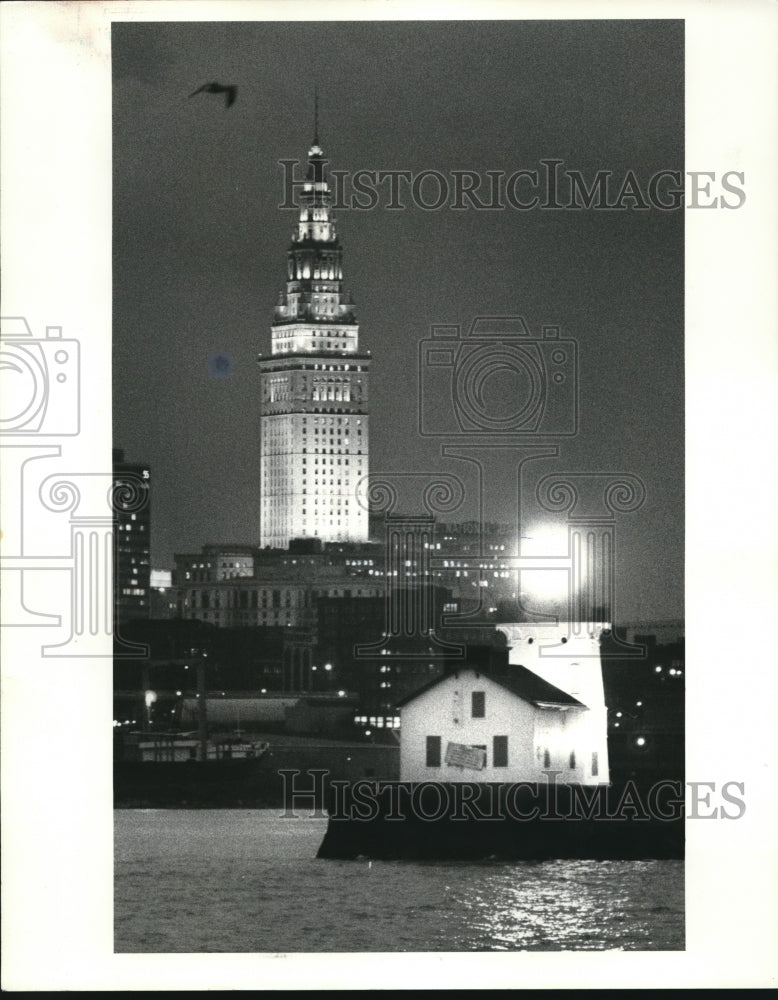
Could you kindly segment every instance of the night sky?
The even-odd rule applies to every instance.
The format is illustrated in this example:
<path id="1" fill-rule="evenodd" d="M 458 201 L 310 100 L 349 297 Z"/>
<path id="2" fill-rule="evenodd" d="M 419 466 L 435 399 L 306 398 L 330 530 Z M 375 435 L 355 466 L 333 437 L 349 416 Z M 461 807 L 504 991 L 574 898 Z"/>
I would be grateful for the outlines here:
<path id="1" fill-rule="evenodd" d="M 684 170 L 684 25 L 678 21 L 217 23 L 113 23 L 114 301 L 114 443 L 130 460 L 150 463 L 153 480 L 152 566 L 170 568 L 173 555 L 215 541 L 259 541 L 259 376 L 255 356 L 269 351 L 272 310 L 285 277 L 285 256 L 296 214 L 284 209 L 281 159 L 304 158 L 312 139 L 314 86 L 320 93 L 320 139 L 331 168 L 349 170 L 536 170 L 543 159 L 555 158 L 587 177 L 608 169 L 619 181 L 632 169 L 644 185 L 657 170 Z M 544 324 L 556 324 L 579 344 L 580 433 L 560 443 L 560 458 L 530 463 L 532 477 L 563 471 L 634 472 L 646 482 L 646 504 L 618 522 L 618 612 L 621 619 L 683 616 L 683 341 L 684 211 L 420 210 L 405 195 L 406 210 L 349 210 L 336 212 L 347 286 L 356 300 L 361 346 L 373 352 L 370 470 L 469 472 L 464 464 L 440 457 L 440 441 L 419 437 L 416 376 L 419 345 L 433 324 L 469 324 L 476 315 L 522 315 L 536 337 Z M 487 514 L 515 519 L 515 499 L 495 474 Z M 237 102 L 226 109 L 223 95 L 188 95 L 210 80 L 238 86 Z M 223 354 L 231 359 L 228 377 L 215 377 L 212 360 Z M 470 480 L 467 503 L 451 520 L 473 515 Z"/>

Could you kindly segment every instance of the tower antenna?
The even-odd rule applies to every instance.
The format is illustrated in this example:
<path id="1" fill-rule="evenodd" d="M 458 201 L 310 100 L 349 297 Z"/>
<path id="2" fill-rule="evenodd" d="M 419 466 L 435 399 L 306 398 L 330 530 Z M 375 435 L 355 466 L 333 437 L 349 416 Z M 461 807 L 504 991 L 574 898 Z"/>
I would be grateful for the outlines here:
<path id="1" fill-rule="evenodd" d="M 318 93 L 318 86 L 315 87 L 314 104 L 314 146 L 319 144 L 318 130 L 319 118 Z"/>

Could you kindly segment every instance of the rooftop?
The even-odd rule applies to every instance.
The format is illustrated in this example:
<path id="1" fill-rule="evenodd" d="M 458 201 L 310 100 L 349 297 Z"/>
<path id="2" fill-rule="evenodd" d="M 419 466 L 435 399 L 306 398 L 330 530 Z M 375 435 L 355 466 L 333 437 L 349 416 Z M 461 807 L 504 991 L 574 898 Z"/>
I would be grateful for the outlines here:
<path id="1" fill-rule="evenodd" d="M 578 708 L 587 708 L 584 704 L 523 666 L 512 666 L 506 676 L 499 676 L 484 670 L 466 666 L 460 669 L 473 671 L 535 706 L 550 705 Z M 398 702 L 396 707 L 402 707 L 438 685 L 450 679 L 452 672 L 435 678 Z M 457 677 L 461 670 L 453 671 L 453 676 Z"/>

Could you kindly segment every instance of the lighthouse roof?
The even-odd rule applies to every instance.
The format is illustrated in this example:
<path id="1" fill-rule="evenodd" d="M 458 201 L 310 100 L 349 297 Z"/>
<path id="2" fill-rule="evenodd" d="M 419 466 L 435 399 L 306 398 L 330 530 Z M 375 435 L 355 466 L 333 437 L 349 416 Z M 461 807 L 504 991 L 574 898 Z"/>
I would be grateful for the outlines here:
<path id="1" fill-rule="evenodd" d="M 463 666 L 461 670 L 472 670 L 527 702 L 540 707 L 544 705 L 580 709 L 587 707 L 571 695 L 550 683 L 524 666 L 511 666 L 507 675 L 499 675 L 473 667 Z M 436 678 L 427 684 L 397 702 L 396 707 L 401 707 L 411 702 L 433 688 L 449 680 L 460 671 L 456 671 Z"/>

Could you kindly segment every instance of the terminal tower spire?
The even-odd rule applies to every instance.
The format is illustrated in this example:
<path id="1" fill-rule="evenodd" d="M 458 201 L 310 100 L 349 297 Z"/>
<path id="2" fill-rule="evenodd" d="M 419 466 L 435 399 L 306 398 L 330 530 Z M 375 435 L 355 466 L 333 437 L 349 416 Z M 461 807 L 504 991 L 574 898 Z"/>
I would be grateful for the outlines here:
<path id="1" fill-rule="evenodd" d="M 368 538 L 367 512 L 356 499 L 356 486 L 368 471 L 368 385 L 370 356 L 359 351 L 359 331 L 353 302 L 343 289 L 342 253 L 332 213 L 332 198 L 325 172 L 326 161 L 318 138 L 318 96 L 315 101 L 314 140 L 308 152 L 308 165 L 300 196 L 297 222 L 287 254 L 286 283 L 279 296 L 271 332 L 271 356 L 260 359 L 262 415 L 261 420 L 261 488 L 260 545 L 286 549 L 293 538 L 316 538 L 322 541 L 362 542 Z"/>

